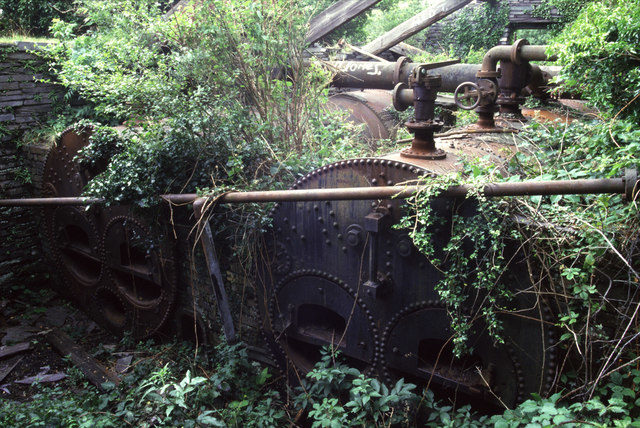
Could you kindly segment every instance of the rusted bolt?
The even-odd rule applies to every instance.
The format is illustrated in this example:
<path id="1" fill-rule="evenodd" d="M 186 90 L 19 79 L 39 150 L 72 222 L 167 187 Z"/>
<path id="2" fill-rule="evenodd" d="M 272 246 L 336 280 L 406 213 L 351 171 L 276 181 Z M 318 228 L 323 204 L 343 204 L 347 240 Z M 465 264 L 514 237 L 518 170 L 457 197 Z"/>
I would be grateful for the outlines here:
<path id="1" fill-rule="evenodd" d="M 411 253 L 411 249 L 412 245 L 411 244 L 407 239 L 402 239 L 404 240 L 399 241 L 397 245 L 396 244 L 396 249 L 399 255 L 403 257 L 407 257 L 412 254 Z"/>
<path id="2" fill-rule="evenodd" d="M 347 232 L 347 234 L 346 241 L 349 245 L 354 247 L 359 245 L 361 242 L 362 238 L 362 234 L 360 230 L 356 229 L 352 229 Z"/>

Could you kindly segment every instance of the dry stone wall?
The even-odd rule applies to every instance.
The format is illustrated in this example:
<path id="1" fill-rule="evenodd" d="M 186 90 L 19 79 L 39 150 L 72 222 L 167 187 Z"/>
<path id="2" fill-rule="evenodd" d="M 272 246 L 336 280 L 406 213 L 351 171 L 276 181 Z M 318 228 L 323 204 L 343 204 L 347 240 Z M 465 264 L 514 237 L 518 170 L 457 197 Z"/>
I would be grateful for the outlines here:
<path id="1" fill-rule="evenodd" d="M 62 89 L 52 83 L 44 83 L 43 79 L 47 79 L 47 64 L 36 53 L 42 46 L 30 43 L 0 44 L 0 198 L 20 198 L 37 196 L 36 191 L 40 186 L 40 172 L 49 147 L 46 143 L 26 142 L 25 133 L 41 128 L 57 107 L 62 97 Z M 28 282 L 41 279 L 43 268 L 41 261 L 40 239 L 38 221 L 38 209 L 21 207 L 0 207 L 0 285 L 24 285 Z"/>

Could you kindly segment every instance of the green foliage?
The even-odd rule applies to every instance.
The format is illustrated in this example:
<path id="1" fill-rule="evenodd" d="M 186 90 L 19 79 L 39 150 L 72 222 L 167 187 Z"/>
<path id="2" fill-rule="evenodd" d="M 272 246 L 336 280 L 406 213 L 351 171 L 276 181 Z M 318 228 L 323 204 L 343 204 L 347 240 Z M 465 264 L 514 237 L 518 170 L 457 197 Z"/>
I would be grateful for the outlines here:
<path id="1" fill-rule="evenodd" d="M 559 61 L 564 65 L 559 79 L 565 88 L 579 93 L 609 115 L 619 115 L 636 121 L 640 120 L 640 102 L 636 99 L 640 93 L 640 55 L 638 51 L 640 36 L 640 2 L 635 0 L 620 2 L 593 2 L 586 7 L 572 25 L 563 31 L 550 47 L 550 51 L 558 55 Z"/>
<path id="2" fill-rule="evenodd" d="M 126 375 L 118 387 L 108 383 L 104 385 L 108 392 L 102 393 L 76 376 L 69 377 L 63 385 L 52 387 L 41 386 L 30 402 L 22 403 L 3 400 L 0 404 L 0 423 L 4 426 L 37 426 L 112 427 L 130 425 L 143 427 L 158 426 L 278 426 L 287 423 L 284 405 L 276 391 L 265 390 L 264 386 L 270 375 L 267 371 L 248 361 L 245 349 L 238 345 L 229 347 L 225 345 L 212 349 L 201 349 L 200 357 L 190 361 L 193 349 L 175 344 L 164 345 L 160 347 L 148 344 L 139 344 L 136 355 L 149 355 L 135 364 L 132 372 Z M 211 376 L 193 375 L 194 371 L 206 366 Z M 193 367 L 182 372 L 184 365 Z"/>
<path id="3" fill-rule="evenodd" d="M 468 351 L 465 344 L 474 319 L 479 316 L 486 325 L 490 335 L 498 342 L 502 342 L 500 335 L 501 325 L 496 313 L 503 308 L 501 301 L 511 296 L 506 286 L 499 280 L 505 268 L 504 251 L 504 237 L 509 235 L 509 229 L 507 204 L 497 199 L 488 199 L 481 192 L 485 182 L 495 181 L 498 176 L 496 167 L 478 164 L 467 164 L 464 175 L 458 174 L 424 178 L 419 183 L 426 186 L 409 199 L 410 213 L 404 216 L 396 227 L 409 229 L 409 235 L 417 249 L 443 274 L 435 288 L 444 303 L 450 316 L 453 335 L 454 354 L 459 357 Z M 454 202 L 454 206 L 444 211 L 446 217 L 452 214 L 451 222 L 434 211 L 434 201 L 445 189 L 458 184 L 466 184 L 471 186 L 464 203 Z M 444 226 L 451 231 L 451 237 L 442 250 L 434 244 L 434 235 Z M 473 308 L 469 307 L 469 299 L 477 293 L 483 296 L 482 306 Z M 474 205 L 473 213 L 469 215 L 469 204 Z"/>
<path id="4" fill-rule="evenodd" d="M 573 23 L 578 17 L 584 8 L 594 1 L 592 0 L 543 0 L 540 5 L 535 8 L 531 15 L 550 20 L 552 17 L 560 20 L 548 30 L 551 34 L 556 34 L 563 29 L 565 25 Z"/>
<path id="5" fill-rule="evenodd" d="M 336 29 L 325 37 L 323 41 L 330 44 L 338 41 L 344 39 L 353 44 L 360 45 L 370 41 L 399 24 L 424 8 L 428 2 L 424 0 L 407 0 L 403 1 L 389 0 L 382 0 L 373 7 Z M 330 0 L 313 1 L 305 0 L 300 2 L 300 6 L 310 16 L 318 14 L 336 1 Z"/>
<path id="6" fill-rule="evenodd" d="M 601 388 L 597 396 L 582 402 L 567 403 L 561 399 L 562 393 L 557 393 L 545 399 L 535 394 L 533 399 L 527 400 L 514 409 L 505 411 L 502 415 L 495 415 L 490 420 L 496 428 L 518 427 L 523 425 L 544 426 L 555 426 L 562 425 L 570 428 L 590 426 L 601 427 L 640 427 L 638 408 L 640 400 L 636 390 L 637 383 L 640 378 L 640 370 L 630 370 L 623 373 L 613 373 L 609 381 Z"/>
<path id="7" fill-rule="evenodd" d="M 375 379 L 367 378 L 355 368 L 351 368 L 339 359 L 339 355 L 327 349 L 323 349 L 321 359 L 302 381 L 302 385 L 298 388 L 294 403 L 296 407 L 307 410 L 313 427 L 362 426 L 380 425 L 385 426 L 408 422 L 411 418 L 409 411 L 411 404 L 417 403 L 418 397 L 411 392 L 416 386 L 405 382 L 401 379 L 390 389 L 384 384 Z"/>
<path id="8" fill-rule="evenodd" d="M 449 52 L 453 57 L 460 58 L 468 62 L 475 58 L 467 59 L 471 53 L 480 50 L 484 50 L 497 45 L 508 22 L 509 7 L 507 2 L 486 2 L 479 6 L 472 8 L 464 8 L 459 11 L 450 19 L 443 22 L 441 32 L 443 41 L 447 44 Z"/>
<path id="9" fill-rule="evenodd" d="M 78 37 L 73 37 L 73 25 L 57 21 L 53 30 L 61 42 L 51 52 L 57 59 L 58 77 L 69 89 L 93 103 L 95 115 L 102 123 L 128 122 L 129 130 L 118 137 L 120 142 L 111 141 L 117 137 L 95 136 L 92 146 L 117 146 L 107 170 L 89 184 L 87 195 L 102 195 L 111 201 L 132 202 L 144 207 L 158 204 L 157 194 L 175 192 L 194 192 L 198 189 L 225 186 L 236 188 L 284 187 L 320 162 L 323 155 L 343 156 L 357 151 L 357 146 L 349 137 L 351 128 L 329 121 L 335 118 L 320 107 L 327 95 L 323 87 L 329 78 L 327 73 L 302 61 L 305 17 L 289 0 L 258 3 L 254 2 L 207 0 L 199 8 L 189 9 L 170 20 L 163 19 L 161 9 L 154 1 L 107 1 L 85 0 L 80 9 L 92 30 Z"/>
<path id="10" fill-rule="evenodd" d="M 393 1 L 383 0 L 370 12 L 368 18 L 362 27 L 362 31 L 366 37 L 363 41 L 369 42 L 426 9 L 434 2 L 427 0 L 415 0 Z M 417 46 L 421 45 L 424 38 L 419 33 L 406 40 L 407 43 Z"/>
<path id="11" fill-rule="evenodd" d="M 53 1 L 39 0 L 0 0 L 0 33 L 6 34 L 13 33 L 36 36 L 44 36 L 49 35 L 49 27 L 54 18 L 73 19 L 73 13 L 75 0 L 57 0 Z"/>

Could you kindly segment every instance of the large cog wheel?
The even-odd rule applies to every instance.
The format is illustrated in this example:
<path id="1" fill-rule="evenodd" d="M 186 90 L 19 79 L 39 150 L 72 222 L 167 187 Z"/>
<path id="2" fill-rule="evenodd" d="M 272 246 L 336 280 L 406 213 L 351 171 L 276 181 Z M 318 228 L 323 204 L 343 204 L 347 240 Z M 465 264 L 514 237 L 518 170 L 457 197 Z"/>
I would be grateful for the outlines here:
<path id="1" fill-rule="evenodd" d="M 55 209 L 52 216 L 52 233 L 50 241 L 50 246 L 52 257 L 65 279 L 68 286 L 64 290 L 69 297 L 83 305 L 87 303 L 91 297 L 95 288 L 99 285 L 103 274 L 103 265 L 101 257 L 101 247 L 100 238 L 94 222 L 89 213 L 76 207 L 62 206 Z"/>
<path id="2" fill-rule="evenodd" d="M 104 241 L 106 269 L 111 287 L 121 298 L 134 314 L 133 332 L 135 337 L 147 337 L 157 332 L 165 323 L 171 314 L 176 298 L 176 281 L 175 263 L 171 253 L 171 249 L 154 239 L 148 228 L 132 216 L 123 215 L 111 218 L 105 228 L 103 240 Z"/>
<path id="3" fill-rule="evenodd" d="M 500 404 L 499 400 L 511 407 L 523 397 L 524 381 L 520 365 L 513 357 L 513 353 L 504 346 L 495 346 L 480 325 L 474 325 L 467 341 L 470 353 L 460 358 L 456 358 L 452 351 L 451 339 L 453 335 L 450 324 L 451 320 L 447 313 L 444 303 L 437 301 L 423 301 L 413 303 L 404 308 L 389 321 L 382 334 L 382 364 L 385 382 L 391 383 L 399 378 L 409 376 L 411 381 L 447 392 L 449 396 L 460 396 L 463 401 L 468 400 L 477 404 L 494 405 L 498 408 Z"/>
<path id="4" fill-rule="evenodd" d="M 516 294 L 511 310 L 499 315 L 503 320 L 506 345 L 495 347 L 478 321 L 470 340 L 475 350 L 468 358 L 458 361 L 449 358 L 447 371 L 428 366 L 434 349 L 447 351 L 445 344 L 451 335 L 450 321 L 436 288 L 443 274 L 414 247 L 406 232 L 392 227 L 404 214 L 404 201 L 396 199 L 372 200 L 285 202 L 276 204 L 272 213 L 272 227 L 265 237 L 267 244 L 264 258 L 258 265 L 256 291 L 268 347 L 274 352 L 276 360 L 285 361 L 305 372 L 318 358 L 317 348 L 322 344 L 338 347 L 346 359 L 359 362 L 389 383 L 399 377 L 407 377 L 425 385 L 426 374 L 432 375 L 444 387 L 454 387 L 487 406 L 495 404 L 494 394 L 511 403 L 516 403 L 532 392 L 544 394 L 548 391 L 555 373 L 555 357 L 549 343 L 553 336 L 546 321 L 538 319 L 536 302 L 529 301 L 530 294 L 519 292 L 532 286 L 519 256 L 513 255 L 509 269 L 502 277 Z M 301 189 L 389 186 L 415 182 L 421 177 L 433 177 L 433 173 L 413 164 L 389 159 L 366 158 L 341 161 L 321 167 L 298 180 L 292 188 Z M 451 238 L 451 217 L 455 207 L 456 214 L 464 217 L 476 215 L 476 206 L 465 199 L 435 198 L 431 207 L 442 220 L 429 227 L 437 259 L 441 258 L 443 249 Z M 346 318 L 366 333 L 354 333 L 353 337 L 370 335 L 362 344 L 374 354 L 363 356 L 343 332 Z M 365 308 L 364 316 L 347 316 L 342 309 L 354 306 L 353 314 Z M 337 332 L 347 338 L 346 345 L 333 343 Z M 377 334 L 367 332 L 372 322 Z M 387 327 L 378 340 L 377 331 Z M 484 380 L 474 369 L 479 366 Z"/>

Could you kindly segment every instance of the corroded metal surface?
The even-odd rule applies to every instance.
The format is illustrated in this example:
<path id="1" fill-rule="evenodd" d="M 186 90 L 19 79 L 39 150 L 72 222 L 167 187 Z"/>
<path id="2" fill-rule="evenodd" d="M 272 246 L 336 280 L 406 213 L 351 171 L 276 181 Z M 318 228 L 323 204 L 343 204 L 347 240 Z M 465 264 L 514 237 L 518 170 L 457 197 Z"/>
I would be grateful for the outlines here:
<path id="1" fill-rule="evenodd" d="M 159 330 L 167 320 L 173 308 L 176 296 L 176 282 L 174 261 L 170 249 L 151 234 L 148 228 L 136 218 L 129 215 L 111 215 L 104 229 L 104 242 L 105 254 L 104 259 L 110 287 L 115 292 L 134 315 L 133 326 L 134 337 L 145 337 L 153 334 Z"/>
<path id="2" fill-rule="evenodd" d="M 382 139 L 390 139 L 395 138 L 396 131 L 395 128 L 398 124 L 395 115 L 387 110 L 392 105 L 391 94 L 389 91 L 379 90 L 366 90 L 362 91 L 345 92 L 332 95 L 329 99 L 327 105 L 330 109 L 340 109 L 349 112 L 346 120 L 359 124 L 364 124 L 365 128 L 363 134 L 365 141 L 370 142 L 376 141 Z"/>
<path id="3" fill-rule="evenodd" d="M 454 363 L 447 343 L 451 335 L 448 316 L 434 288 L 442 273 L 415 249 L 406 231 L 391 228 L 403 214 L 403 201 L 395 199 L 383 200 L 286 202 L 278 204 L 273 213 L 273 228 L 269 235 L 268 255 L 259 269 L 258 288 L 260 310 L 264 317 L 263 330 L 275 357 L 293 378 L 308 370 L 318 358 L 320 347 L 329 345 L 340 350 L 351 364 L 389 381 L 402 377 L 464 395 L 470 400 L 494 404 L 493 396 L 474 367 L 479 367 L 489 386 L 507 403 L 513 404 L 530 392 L 542 391 L 548 384 L 547 372 L 555 365 L 546 348 L 551 335 L 538 315 L 529 309 L 531 302 L 518 299 L 514 307 L 525 311 L 516 316 L 504 313 L 506 345 L 496 348 L 479 323 L 472 328 L 471 343 L 475 351 L 469 358 Z M 300 179 L 293 188 L 302 189 L 386 186 L 413 180 L 430 172 L 409 163 L 376 159 L 355 159 L 325 166 Z M 528 276 L 521 266 L 512 266 L 508 275 L 511 286 L 519 290 L 528 286 Z M 434 248 L 441 252 L 449 238 L 449 226 L 443 224 L 434 229 Z M 447 220 L 455 200 L 443 198 L 434 202 L 434 209 Z M 462 215 L 473 215 L 474 207 L 462 205 Z M 523 365 L 536 368 L 525 373 L 519 368 Z M 441 364 L 436 364 L 434 356 L 439 354 Z"/>
<path id="4" fill-rule="evenodd" d="M 79 208 L 73 207 L 58 207 L 52 211 L 52 230 L 49 238 L 52 257 L 55 261 L 58 272 L 62 273 L 69 287 L 64 288 L 65 293 L 75 301 L 83 305 L 89 302 L 104 273 L 101 258 L 101 242 L 93 216 Z"/>
<path id="5" fill-rule="evenodd" d="M 156 333 L 166 322 L 173 308 L 176 295 L 175 268 L 170 248 L 157 240 L 153 240 L 149 229 L 125 207 L 111 208 L 97 204 L 88 211 L 82 208 L 71 206 L 99 202 L 99 200 L 80 197 L 84 187 L 92 178 L 106 168 L 106 164 L 86 168 L 80 164 L 77 157 L 88 143 L 92 131 L 91 127 L 78 128 L 72 127 L 63 132 L 56 146 L 52 148 L 45 161 L 43 173 L 43 196 L 49 197 L 52 204 L 43 206 L 43 225 L 45 253 L 54 263 L 64 282 L 59 289 L 95 317 L 103 326 L 120 335 L 131 330 L 135 338 L 143 338 Z M 40 205 L 39 200 L 26 201 L 34 205 Z"/>

